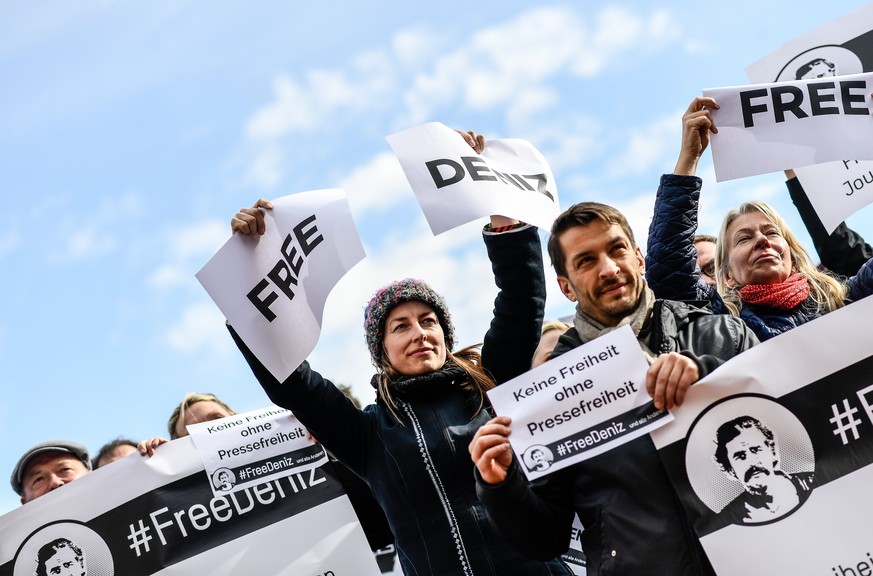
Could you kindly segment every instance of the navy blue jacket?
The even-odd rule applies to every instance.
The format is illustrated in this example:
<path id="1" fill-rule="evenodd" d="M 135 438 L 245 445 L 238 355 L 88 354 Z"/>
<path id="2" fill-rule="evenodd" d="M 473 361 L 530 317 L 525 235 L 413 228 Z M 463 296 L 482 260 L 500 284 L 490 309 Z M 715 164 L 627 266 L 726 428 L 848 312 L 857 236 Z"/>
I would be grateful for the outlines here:
<path id="1" fill-rule="evenodd" d="M 530 560 L 516 551 L 493 530 L 476 495 L 468 446 L 476 430 L 492 417 L 488 409 L 479 411 L 480 395 L 461 389 L 466 375 L 448 364 L 437 372 L 405 380 L 395 393 L 401 421 L 397 420 L 381 400 L 360 411 L 329 381 L 303 363 L 285 382 L 276 381 L 235 335 L 235 340 L 273 403 L 288 408 L 335 457 L 366 481 L 385 512 L 392 530 L 399 559 L 406 576 L 492 575 L 546 575 L 571 574 L 559 561 L 545 562 Z M 499 291 L 495 304 L 494 318 L 483 345 L 483 364 L 499 384 L 528 370 L 539 338 L 546 293 L 539 237 L 536 229 L 531 227 L 484 237 Z"/>
<path id="2" fill-rule="evenodd" d="M 649 435 L 644 435 L 607 452 L 553 473 L 530 484 L 526 482 L 514 459 L 505 482 L 495 485 L 484 484 L 477 472 L 477 491 L 496 527 L 525 553 L 535 558 L 548 558 L 565 547 L 570 534 L 573 512 L 577 512 L 584 527 L 580 542 L 588 560 L 588 576 L 646 576 L 650 575 L 697 576 L 714 574 Z M 754 334 L 736 317 L 718 314 L 680 302 L 655 300 L 650 342 L 655 353 L 679 352 L 696 360 L 703 377 L 732 357 L 758 343 Z M 572 328 L 559 339 L 552 358 L 583 344 L 576 330 Z"/>
<path id="3" fill-rule="evenodd" d="M 646 277 L 650 287 L 658 298 L 688 301 L 707 301 L 715 313 L 729 313 L 717 290 L 700 281 L 696 261 L 697 253 L 693 241 L 697 226 L 698 205 L 702 180 L 697 176 L 662 175 L 656 198 L 653 220 L 650 224 L 646 257 Z M 803 303 L 788 312 L 763 306 L 744 304 L 741 309 L 740 316 L 762 341 L 766 340 L 823 315 L 810 298 Z M 856 275 L 846 280 L 847 294 L 846 303 L 860 299 L 873 293 L 873 261 L 867 261 L 861 266 Z"/>

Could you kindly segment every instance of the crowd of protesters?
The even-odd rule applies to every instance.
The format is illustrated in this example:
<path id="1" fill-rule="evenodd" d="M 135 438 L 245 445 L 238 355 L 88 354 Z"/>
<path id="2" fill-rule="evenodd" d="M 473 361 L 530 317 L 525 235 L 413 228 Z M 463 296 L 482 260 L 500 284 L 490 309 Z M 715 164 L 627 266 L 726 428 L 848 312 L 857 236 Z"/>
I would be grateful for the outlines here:
<path id="1" fill-rule="evenodd" d="M 284 382 L 275 379 L 229 324 L 229 332 L 267 396 L 273 403 L 289 409 L 336 461 L 373 549 L 393 545 L 403 572 L 408 575 L 552 575 L 573 573 L 559 557 L 567 549 L 574 513 L 583 523 L 582 545 L 590 574 L 637 574 L 706 575 L 714 573 L 648 434 L 529 484 L 509 444 L 511 419 L 493 414 L 486 391 L 619 327 L 630 326 L 648 362 L 646 388 L 657 408 L 680 409 L 692 385 L 747 349 L 873 292 L 873 249 L 843 224 L 832 234 L 826 233 L 794 175 L 789 171 L 788 189 L 812 237 L 823 266 L 817 268 L 779 214 L 764 202 L 751 200 L 727 214 L 717 236 L 698 235 L 696 214 L 703 181 L 696 174 L 697 164 L 716 128 L 711 113 L 719 104 L 710 98 L 695 98 L 683 117 L 682 145 L 674 173 L 661 176 L 645 256 L 622 212 L 594 201 L 574 204 L 558 216 L 551 228 L 547 249 L 562 294 L 576 307 L 569 321 L 543 324 L 546 287 L 538 229 L 517 220 L 494 214 L 482 234 L 497 288 L 492 321 L 481 345 L 456 348 L 453 318 L 445 301 L 425 280 L 406 278 L 377 289 L 365 309 L 364 333 L 375 372 L 361 375 L 375 389 L 376 403 L 363 407 L 304 361 Z M 108 442 L 92 460 L 86 447 L 69 440 L 46 441 L 25 451 L 12 472 L 10 483 L 24 504 L 133 452 L 148 458 L 168 440 L 158 437 L 136 442 L 122 438 Z M 212 394 L 188 394 L 171 413 L 166 429 L 171 440 L 187 436 L 187 425 L 230 416 L 236 412 Z M 230 220 L 233 234 L 261 235 L 272 203 L 262 200 L 241 210 Z M 473 149 L 481 153 L 486 144 L 481 134 L 460 132 Z"/>

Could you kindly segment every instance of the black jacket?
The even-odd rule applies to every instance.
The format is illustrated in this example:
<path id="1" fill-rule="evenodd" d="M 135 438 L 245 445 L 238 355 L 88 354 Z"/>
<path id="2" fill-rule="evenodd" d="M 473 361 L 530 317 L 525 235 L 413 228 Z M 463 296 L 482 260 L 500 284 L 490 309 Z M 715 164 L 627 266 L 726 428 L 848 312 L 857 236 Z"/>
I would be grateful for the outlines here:
<path id="1" fill-rule="evenodd" d="M 236 336 L 237 343 L 272 402 L 292 410 L 297 417 L 335 457 L 366 481 L 389 520 L 400 562 L 406 575 L 547 575 L 570 574 L 559 562 L 546 563 L 531 560 L 518 553 L 493 530 L 476 495 L 468 446 L 477 429 L 492 416 L 487 409 L 479 411 L 480 395 L 462 389 L 466 374 L 449 365 L 434 373 L 406 380 L 396 394 L 401 422 L 397 420 L 381 400 L 360 411 L 331 383 L 304 363 L 284 382 L 277 382 Z M 538 341 L 546 293 L 538 230 L 531 227 L 484 237 L 499 291 L 492 322 L 483 347 L 483 364 L 499 383 L 527 371 Z"/>
<path id="2" fill-rule="evenodd" d="M 811 238 L 822 265 L 829 270 L 842 276 L 849 277 L 854 276 L 869 259 L 873 258 L 873 247 L 866 243 L 861 235 L 849 228 L 843 221 L 832 233 L 828 233 L 814 209 L 797 177 L 785 181 L 790 195 Z"/>
<path id="3" fill-rule="evenodd" d="M 558 471 L 528 485 L 514 460 L 506 480 L 499 485 L 486 485 L 477 474 L 477 491 L 492 521 L 500 532 L 527 554 L 536 558 L 550 557 L 564 548 L 569 537 L 573 512 L 578 513 L 585 529 L 581 536 L 583 549 L 588 559 L 588 576 L 615 575 L 712 575 L 713 571 L 687 518 L 649 435 L 645 435 L 600 455 Z M 698 361 L 702 377 L 730 358 L 756 344 L 758 339 L 738 318 L 720 315 L 679 302 L 656 300 L 653 317 L 651 341 L 659 353 L 678 351 Z M 563 335 L 555 349 L 553 358 L 583 343 L 574 328 Z"/>

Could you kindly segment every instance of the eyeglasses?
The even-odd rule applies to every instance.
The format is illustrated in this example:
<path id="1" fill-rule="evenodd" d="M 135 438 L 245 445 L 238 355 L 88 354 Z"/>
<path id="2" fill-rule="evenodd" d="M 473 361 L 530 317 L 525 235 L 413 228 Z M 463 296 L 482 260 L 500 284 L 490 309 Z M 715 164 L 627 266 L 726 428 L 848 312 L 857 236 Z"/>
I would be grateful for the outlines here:
<path id="1" fill-rule="evenodd" d="M 714 280 L 715 278 L 715 267 L 714 260 L 710 260 L 710 261 L 703 265 L 700 270 L 702 275 L 703 275 Z"/>

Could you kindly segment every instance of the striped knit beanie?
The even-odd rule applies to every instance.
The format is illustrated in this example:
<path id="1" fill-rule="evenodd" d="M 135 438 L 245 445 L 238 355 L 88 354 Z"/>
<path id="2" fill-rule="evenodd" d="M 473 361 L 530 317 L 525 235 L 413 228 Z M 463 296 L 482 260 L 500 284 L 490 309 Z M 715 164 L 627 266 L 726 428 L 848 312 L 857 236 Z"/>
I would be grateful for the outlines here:
<path id="1" fill-rule="evenodd" d="M 451 351 L 453 347 L 455 334 L 450 315 L 443 298 L 432 289 L 428 284 L 421 280 L 408 278 L 396 281 L 378 290 L 366 306 L 364 322 L 367 343 L 371 356 L 371 361 L 375 367 L 380 368 L 383 348 L 383 341 L 386 318 L 392 309 L 402 303 L 409 301 L 419 301 L 425 303 L 435 311 L 444 333 L 447 351 Z"/>

